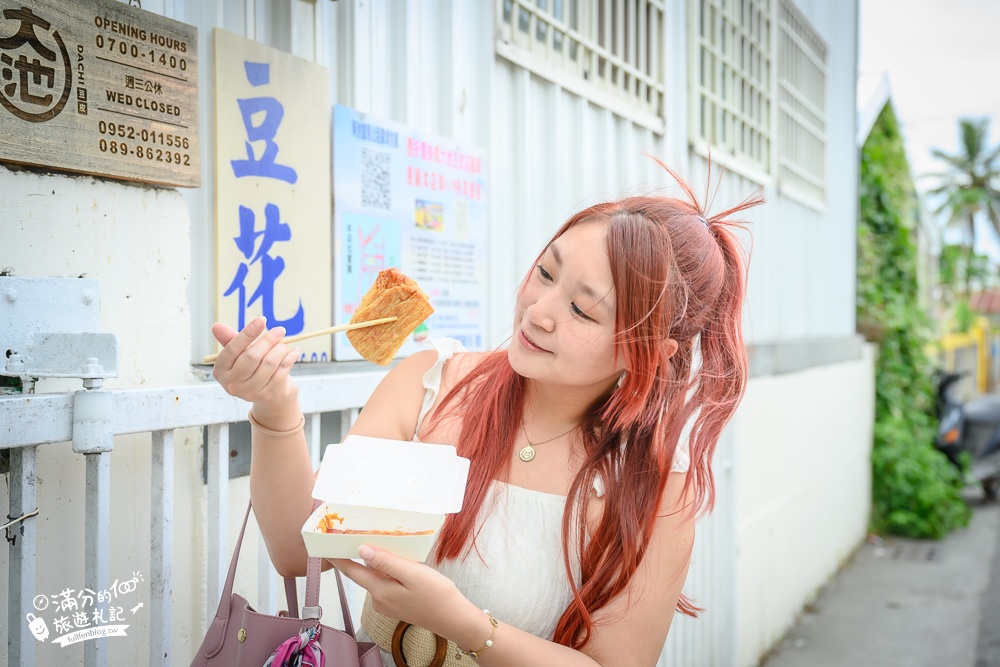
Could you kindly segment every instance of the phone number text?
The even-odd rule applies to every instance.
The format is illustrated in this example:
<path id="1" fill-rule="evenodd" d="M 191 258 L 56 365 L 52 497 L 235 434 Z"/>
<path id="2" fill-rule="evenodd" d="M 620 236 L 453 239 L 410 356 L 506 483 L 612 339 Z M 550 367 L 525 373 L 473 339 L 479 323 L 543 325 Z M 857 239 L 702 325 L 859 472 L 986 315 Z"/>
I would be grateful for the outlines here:
<path id="1" fill-rule="evenodd" d="M 109 140 L 101 138 L 99 142 L 99 150 L 103 153 L 125 156 L 132 156 L 149 161 L 161 162 L 186 166 L 190 166 L 190 154 L 139 145 L 132 145 L 123 141 Z"/>
<path id="2" fill-rule="evenodd" d="M 135 140 L 167 147 L 189 149 L 190 141 L 188 137 L 162 132 L 158 132 L 144 128 L 138 129 L 125 124 L 102 121 L 98 122 L 98 130 L 102 134 L 123 139 Z"/>

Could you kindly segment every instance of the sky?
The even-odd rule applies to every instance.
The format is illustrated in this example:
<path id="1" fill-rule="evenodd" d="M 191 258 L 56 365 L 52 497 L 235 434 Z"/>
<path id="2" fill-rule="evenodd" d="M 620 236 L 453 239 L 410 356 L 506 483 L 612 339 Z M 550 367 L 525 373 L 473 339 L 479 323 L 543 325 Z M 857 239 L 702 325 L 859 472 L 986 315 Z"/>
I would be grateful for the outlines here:
<path id="1" fill-rule="evenodd" d="M 991 121 L 988 146 L 996 146 L 1000 140 L 1000 0 L 860 0 L 860 34 L 859 75 L 871 77 L 884 71 L 888 76 L 893 103 L 901 124 L 911 168 L 916 176 L 943 170 L 943 165 L 930 154 L 933 147 L 952 154 L 958 151 L 958 120 L 963 117 L 989 117 Z M 976 234 L 984 240 L 979 250 L 1000 260 L 1000 242 L 986 234 Z M 918 178 L 918 187 L 930 184 Z"/>

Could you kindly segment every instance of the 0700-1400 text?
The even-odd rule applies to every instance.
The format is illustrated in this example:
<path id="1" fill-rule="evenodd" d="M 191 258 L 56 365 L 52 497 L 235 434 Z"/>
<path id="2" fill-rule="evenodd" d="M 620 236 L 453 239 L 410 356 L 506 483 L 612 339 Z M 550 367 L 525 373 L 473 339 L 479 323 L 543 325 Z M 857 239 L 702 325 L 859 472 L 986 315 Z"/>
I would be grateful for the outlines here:
<path id="1" fill-rule="evenodd" d="M 97 34 L 95 43 L 99 50 L 106 50 L 114 54 L 131 57 L 154 65 L 158 64 L 173 69 L 183 71 L 187 71 L 187 60 L 168 52 L 151 49 L 147 51 L 144 46 L 111 37 L 106 38 L 101 34 Z"/>

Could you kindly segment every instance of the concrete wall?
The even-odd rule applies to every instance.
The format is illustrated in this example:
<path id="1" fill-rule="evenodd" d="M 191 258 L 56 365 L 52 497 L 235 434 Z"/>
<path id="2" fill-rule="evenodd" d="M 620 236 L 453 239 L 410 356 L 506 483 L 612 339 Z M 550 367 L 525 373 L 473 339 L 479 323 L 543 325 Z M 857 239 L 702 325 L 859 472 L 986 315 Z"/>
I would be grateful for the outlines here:
<path id="1" fill-rule="evenodd" d="M 736 457 L 738 522 L 736 528 L 737 556 L 736 594 L 739 667 L 755 666 L 760 656 L 774 645 L 792 624 L 800 610 L 866 537 L 870 503 L 871 473 L 870 457 L 874 416 L 874 346 L 864 345 L 862 359 L 752 380 L 734 425 L 738 442 Z"/>
<path id="2" fill-rule="evenodd" d="M 105 388 L 189 384 L 194 378 L 189 362 L 191 311 L 187 294 L 190 276 L 190 210 L 176 190 L 132 185 L 81 176 L 48 175 L 0 166 L 0 188 L 5 202 L 0 217 L 0 270 L 22 277 L 86 277 L 100 280 L 101 330 L 118 334 L 121 376 L 106 382 Z M 40 446 L 37 453 L 38 501 L 37 594 L 56 595 L 68 588 L 79 592 L 84 586 L 85 460 L 66 444 Z M 174 537 L 174 645 L 178 656 L 190 656 L 189 638 L 202 635 L 203 603 L 198 593 L 204 586 L 203 533 L 204 493 L 201 481 L 200 434 L 178 432 L 175 441 L 175 484 L 173 492 L 178 529 Z M 136 570 L 145 576 L 135 596 L 148 602 L 150 436 L 117 437 L 111 465 L 111 551 L 110 580 L 130 578 Z M 128 639 L 109 641 L 110 664 L 145 664 L 149 614 L 139 613 L 128 630 Z M 67 647 L 40 643 L 36 645 L 36 665 L 82 665 L 83 644 Z M 80 381 L 39 381 L 37 392 L 81 389 Z M 8 549 L 0 549 L 0 588 L 7 590 Z M 0 507 L 8 507 L 8 485 L 0 483 Z M 6 663 L 6 641 L 0 644 L 0 663 Z"/>

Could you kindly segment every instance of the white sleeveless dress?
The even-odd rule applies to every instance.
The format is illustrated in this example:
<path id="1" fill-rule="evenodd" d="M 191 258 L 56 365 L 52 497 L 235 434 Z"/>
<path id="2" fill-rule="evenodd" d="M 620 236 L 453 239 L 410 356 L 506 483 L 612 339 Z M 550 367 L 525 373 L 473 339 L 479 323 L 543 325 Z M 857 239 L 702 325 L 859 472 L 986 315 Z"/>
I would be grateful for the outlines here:
<path id="1" fill-rule="evenodd" d="M 494 480 L 489 490 L 480 519 L 481 527 L 473 549 L 462 559 L 445 561 L 435 566 L 430 555 L 427 563 L 452 580 L 460 591 L 479 608 L 486 608 L 498 620 L 545 639 L 552 639 L 558 620 L 573 598 L 562 558 L 561 526 L 566 500 L 565 496 L 541 492 Z M 437 399 L 444 365 L 453 354 L 464 351 L 460 343 L 449 338 L 428 341 L 438 350 L 438 360 L 423 376 L 425 393 L 416 428 L 417 433 L 424 418 Z M 687 450 L 679 447 L 672 470 L 683 471 L 688 469 Z M 363 623 L 358 631 L 359 640 L 372 641 Z M 387 667 L 395 664 L 390 653 L 383 649 L 383 661 Z M 595 480 L 597 496 L 603 496 L 603 484 Z M 579 570 L 576 566 L 573 576 L 579 584 Z"/>

